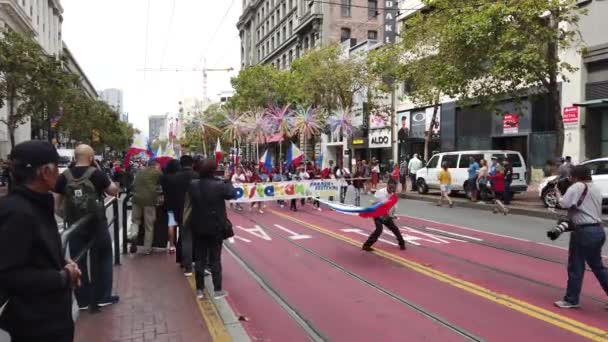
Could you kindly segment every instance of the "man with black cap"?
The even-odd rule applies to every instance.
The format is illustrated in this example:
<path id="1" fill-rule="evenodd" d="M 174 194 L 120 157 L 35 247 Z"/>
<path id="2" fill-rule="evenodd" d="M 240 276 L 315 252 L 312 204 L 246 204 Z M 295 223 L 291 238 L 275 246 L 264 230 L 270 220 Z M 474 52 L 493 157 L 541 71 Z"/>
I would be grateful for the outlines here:
<path id="1" fill-rule="evenodd" d="M 58 176 L 58 163 L 59 157 L 55 149 L 50 143 L 42 141 L 28 141 L 15 146 L 12 152 L 11 175 L 15 184 L 11 193 L 0 200 L 0 294 L 8 295 L 8 302 L 0 318 L 0 327 L 10 334 L 13 342 L 33 341 L 40 342 L 67 342 L 73 340 L 74 328 L 72 317 L 72 288 L 79 285 L 81 273 L 76 264 L 63 258 L 61 241 L 54 215 L 54 201 L 50 191 L 54 189 Z"/>

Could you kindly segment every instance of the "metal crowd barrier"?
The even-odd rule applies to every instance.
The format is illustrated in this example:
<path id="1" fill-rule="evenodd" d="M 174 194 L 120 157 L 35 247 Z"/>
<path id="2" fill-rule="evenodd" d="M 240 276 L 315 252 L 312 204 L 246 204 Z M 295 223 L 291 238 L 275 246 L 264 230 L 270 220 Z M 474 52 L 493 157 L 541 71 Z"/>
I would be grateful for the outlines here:
<path id="1" fill-rule="evenodd" d="M 127 235 L 128 223 L 129 225 L 128 218 L 128 211 L 132 209 L 132 205 L 131 201 L 133 194 L 129 191 L 127 191 L 122 203 L 122 223 L 123 227 L 122 232 L 122 242 L 123 240 L 122 249 L 122 254 L 128 254 L 127 244 L 128 246 L 127 239 L 128 239 Z"/>
<path id="2" fill-rule="evenodd" d="M 104 203 L 104 215 L 108 208 L 112 207 L 113 215 L 112 219 L 108 221 L 107 229 L 113 228 L 114 236 L 113 240 L 114 246 L 114 265 L 121 265 L 120 252 L 120 236 L 119 211 L 118 198 L 112 197 L 110 200 Z M 63 255 L 65 255 L 71 236 L 76 233 L 82 231 L 90 223 L 94 216 L 93 214 L 89 214 L 65 229 L 61 234 L 61 238 L 63 251 Z M 80 253 L 76 256 L 72 258 L 73 261 L 78 262 L 86 255 L 95 242 L 95 239 L 91 239 Z"/>

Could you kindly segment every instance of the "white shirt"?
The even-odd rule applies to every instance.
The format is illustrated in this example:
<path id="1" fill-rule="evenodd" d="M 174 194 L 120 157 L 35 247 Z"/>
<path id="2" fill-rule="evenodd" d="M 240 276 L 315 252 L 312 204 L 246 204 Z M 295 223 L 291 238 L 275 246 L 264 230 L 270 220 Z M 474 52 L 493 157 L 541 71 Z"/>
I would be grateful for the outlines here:
<path id="1" fill-rule="evenodd" d="M 309 174 L 306 172 L 303 171 L 299 173 L 299 178 L 303 180 L 308 179 L 310 178 Z"/>
<path id="2" fill-rule="evenodd" d="M 415 174 L 418 170 L 422 168 L 422 162 L 421 160 L 417 158 L 412 158 L 414 159 L 411 159 L 408 166 L 410 174 Z"/>
<path id="3" fill-rule="evenodd" d="M 382 202 L 387 201 L 390 195 L 387 190 L 387 188 L 383 188 L 381 189 L 376 191 L 374 197 L 375 197 L 377 201 Z M 397 203 L 391 208 L 390 213 L 389 211 L 390 216 L 395 216 L 396 210 L 398 206 L 398 200 Z"/>
<path id="4" fill-rule="evenodd" d="M 236 183 L 236 184 L 240 183 L 245 182 L 246 179 L 244 174 L 236 175 L 238 174 L 234 173 L 231 179 L 232 183 Z"/>
<path id="5" fill-rule="evenodd" d="M 559 202 L 560 206 L 565 209 L 568 209 L 568 216 L 574 224 L 583 224 L 602 223 L 602 197 L 601 190 L 594 184 L 592 182 L 586 183 L 588 188 L 587 194 L 578 209 L 576 206 L 584 191 L 585 185 L 581 182 L 577 182 L 568 188 L 566 192 Z"/>

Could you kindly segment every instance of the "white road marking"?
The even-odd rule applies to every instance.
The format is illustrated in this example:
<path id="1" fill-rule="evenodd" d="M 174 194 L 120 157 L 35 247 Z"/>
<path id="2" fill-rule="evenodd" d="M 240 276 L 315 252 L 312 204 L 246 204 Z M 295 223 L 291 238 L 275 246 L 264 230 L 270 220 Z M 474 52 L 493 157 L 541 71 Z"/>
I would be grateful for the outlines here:
<path id="1" fill-rule="evenodd" d="M 245 228 L 241 226 L 236 226 L 237 228 L 249 233 L 257 237 L 267 241 L 271 241 L 272 239 L 265 231 L 261 226 L 255 224 L 254 228 Z"/>
<path id="2" fill-rule="evenodd" d="M 353 233 L 366 237 L 370 236 L 369 235 L 361 230 L 362 229 L 354 229 L 350 228 L 348 229 L 341 229 L 341 231 L 349 233 Z M 413 245 L 420 246 L 420 244 L 414 241 L 420 239 L 420 238 L 409 236 L 404 236 L 405 243 L 409 243 Z M 398 246 L 398 244 L 394 242 L 384 239 L 380 238 L 377 240 L 396 246 Z M 383 234 L 388 234 L 387 232 L 383 232 Z"/>
<path id="3" fill-rule="evenodd" d="M 411 233 L 418 234 L 425 237 L 417 237 L 417 239 L 437 244 L 447 244 L 450 242 L 446 240 L 451 240 L 461 242 L 467 242 L 465 241 L 448 237 L 439 236 L 432 234 L 426 233 L 416 229 L 406 226 L 402 226 L 401 230 L 405 232 L 406 233 Z"/>
<path id="4" fill-rule="evenodd" d="M 426 229 L 450 235 L 468 239 L 480 242 L 484 240 L 482 239 L 481 239 L 465 235 L 455 233 L 438 229 L 434 228 L 426 227 Z"/>
<path id="5" fill-rule="evenodd" d="M 299 234 L 288 229 L 280 225 L 276 224 L 274 224 L 274 226 L 292 235 L 292 236 L 288 237 L 293 240 L 309 239 L 313 237 L 309 235 Z"/>
<path id="6" fill-rule="evenodd" d="M 472 228 L 457 225 L 426 219 L 419 218 L 411 216 L 405 215 L 400 215 L 403 217 L 434 223 L 442 225 L 451 226 L 457 228 L 476 232 L 505 238 L 526 242 L 531 242 L 531 240 L 504 235 L 496 233 L 489 232 Z"/>

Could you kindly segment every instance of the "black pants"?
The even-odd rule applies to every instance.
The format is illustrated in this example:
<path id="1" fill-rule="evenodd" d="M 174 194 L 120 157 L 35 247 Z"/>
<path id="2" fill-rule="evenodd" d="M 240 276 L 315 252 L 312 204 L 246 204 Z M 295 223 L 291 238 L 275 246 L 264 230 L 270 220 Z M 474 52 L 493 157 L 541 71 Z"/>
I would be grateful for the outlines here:
<path id="1" fill-rule="evenodd" d="M 409 175 L 411 182 L 411 190 L 412 192 L 417 190 L 416 180 L 416 176 L 415 174 L 411 174 Z"/>
<path id="2" fill-rule="evenodd" d="M 96 234 L 81 235 L 77 234 L 71 237 L 69 243 L 70 253 L 73 258 L 80 254 L 89 242 L 92 237 L 96 239 L 89 252 L 88 259 L 86 254 L 78 261 L 78 265 L 82 273 L 82 286 L 74 291 L 79 307 L 84 307 L 89 305 L 93 302 L 98 305 L 109 299 L 112 294 L 113 272 L 113 258 L 112 239 L 106 227 L 106 220 L 96 224 L 99 225 Z M 92 222 L 91 230 L 95 228 Z"/>
<path id="3" fill-rule="evenodd" d="M 504 197 L 504 204 L 510 204 L 512 198 L 511 183 L 509 182 L 505 182 Z"/>
<path id="4" fill-rule="evenodd" d="M 345 203 L 345 200 L 348 187 L 346 186 L 341 186 L 340 189 L 340 203 Z"/>
<path id="5" fill-rule="evenodd" d="M 184 225 L 178 223 L 179 235 L 178 241 L 176 245 L 176 261 L 181 264 L 185 271 L 191 271 L 192 267 L 192 263 L 194 259 L 193 253 L 194 247 L 193 248 L 194 243 L 192 234 L 191 230 Z"/>
<path id="6" fill-rule="evenodd" d="M 290 210 L 296 211 L 297 209 L 297 200 L 295 199 L 291 199 L 290 202 Z"/>
<path id="7" fill-rule="evenodd" d="M 57 333 L 50 334 L 45 336 L 28 337 L 18 336 L 11 336 L 11 341 L 14 342 L 73 342 L 74 337 L 74 333 L 73 329 L 69 329 L 71 330 L 64 331 Z"/>
<path id="8" fill-rule="evenodd" d="M 392 217 L 385 216 L 383 217 L 379 217 L 374 219 L 375 227 L 376 227 L 373 233 L 369 236 L 368 240 L 363 245 L 372 247 L 371 246 L 376 243 L 383 231 L 383 225 L 387 227 L 395 236 L 400 246 L 404 245 L 405 242 L 401 233 L 398 228 L 393 221 Z"/>
<path id="9" fill-rule="evenodd" d="M 204 271 L 208 261 L 209 266 L 208 266 L 211 273 L 214 287 L 214 291 L 222 291 L 222 275 L 221 254 L 223 245 L 223 241 L 221 239 L 205 236 L 195 236 L 195 245 L 196 249 L 195 256 L 196 258 L 195 269 L 196 288 L 202 291 L 205 287 L 204 282 Z"/>

